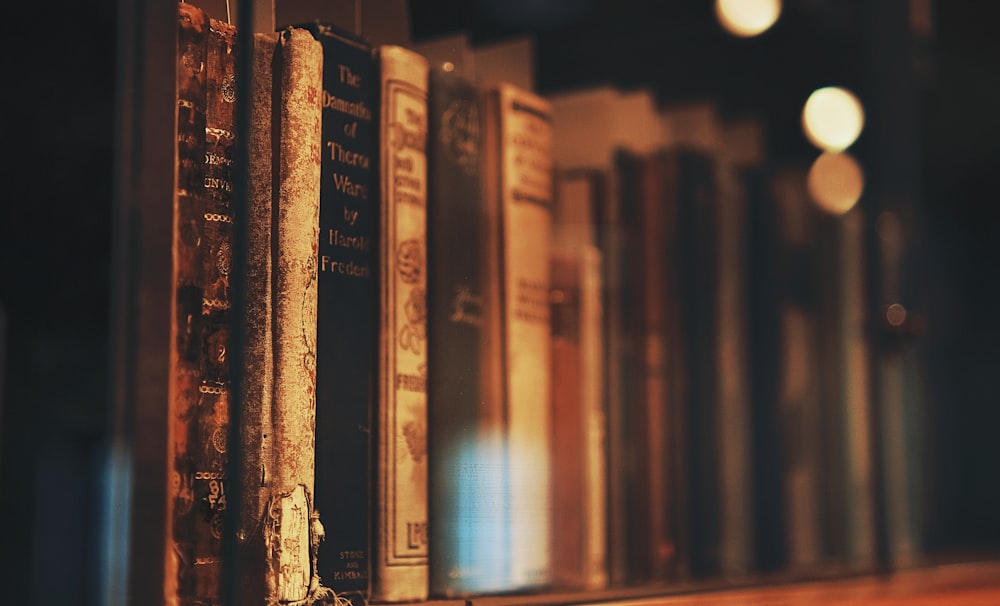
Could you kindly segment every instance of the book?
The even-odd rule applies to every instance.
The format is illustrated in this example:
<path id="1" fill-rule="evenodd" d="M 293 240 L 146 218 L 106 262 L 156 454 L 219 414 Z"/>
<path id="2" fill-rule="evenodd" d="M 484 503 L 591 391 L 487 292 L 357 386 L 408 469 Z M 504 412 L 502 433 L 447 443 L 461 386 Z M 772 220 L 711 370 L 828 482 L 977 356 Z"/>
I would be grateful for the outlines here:
<path id="1" fill-rule="evenodd" d="M 307 30 L 288 27 L 280 33 L 254 34 L 253 130 L 251 140 L 250 234 L 248 295 L 248 368 L 253 362 L 247 385 L 246 424 L 254 426 L 244 444 L 244 477 L 248 479 L 246 504 L 253 508 L 246 535 L 260 542 L 263 574 L 246 582 L 265 582 L 261 597 L 271 604 L 305 600 L 315 588 L 313 564 L 315 537 L 313 512 L 314 486 L 318 249 L 321 143 L 322 47 Z M 251 559 L 251 571 L 260 566 Z"/>
<path id="2" fill-rule="evenodd" d="M 377 385 L 378 273 L 379 219 L 377 169 L 378 106 L 379 84 L 371 47 L 365 40 L 324 22 L 298 24 L 323 44 L 322 149 L 318 251 L 318 284 L 315 495 L 314 507 L 325 530 L 325 539 L 319 543 L 317 563 L 321 583 L 338 594 L 353 599 L 367 595 L 370 577 L 371 485 L 371 434 Z"/>
<path id="3" fill-rule="evenodd" d="M 604 361 L 604 273 L 602 253 L 597 244 L 599 196 L 591 170 L 556 169 L 552 264 L 552 387 L 553 469 L 557 471 L 552 480 L 554 517 L 553 536 L 553 580 L 556 585 L 567 588 L 598 589 L 608 584 L 607 551 L 607 465 Z"/>
<path id="4" fill-rule="evenodd" d="M 551 373 L 551 339 L 548 302 L 551 272 L 549 261 L 552 239 L 552 116 L 550 103 L 534 93 L 514 85 L 500 84 L 486 90 L 484 105 L 484 184 L 488 202 L 487 219 L 490 229 L 485 240 L 497 257 L 487 278 L 488 339 L 500 349 L 487 353 L 495 357 L 494 376 L 500 381 L 486 385 L 504 395 L 496 399 L 501 408 L 493 413 L 504 438 L 506 479 L 505 510 L 508 532 L 501 547 L 510 559 L 509 589 L 522 589 L 544 586 L 551 582 L 551 500 L 549 488 L 552 471 L 550 450 L 551 428 L 549 400 Z"/>
<path id="5" fill-rule="evenodd" d="M 198 412 L 201 357 L 203 270 L 200 258 L 205 204 L 204 181 L 205 170 L 206 70 L 209 16 L 197 6 L 181 2 L 178 6 L 176 85 L 177 92 L 176 177 L 172 233 L 172 311 L 169 396 L 172 426 L 168 432 L 172 460 L 170 518 L 171 557 L 167 559 L 166 594 L 182 600 L 193 600 L 196 595 L 196 576 L 194 570 L 196 531 L 195 477 L 198 452 Z"/>
<path id="6" fill-rule="evenodd" d="M 253 34 L 252 47 L 252 78 L 250 91 L 252 123 L 259 125 L 251 131 L 248 138 L 247 245 L 246 305 L 243 311 L 245 375 L 241 395 L 242 414 L 239 432 L 241 458 L 239 465 L 242 492 L 240 501 L 237 536 L 242 537 L 241 548 L 245 554 L 246 571 L 241 574 L 243 598 L 265 600 L 270 593 L 267 552 L 263 532 L 270 495 L 268 480 L 272 475 L 274 443 L 271 422 L 275 369 L 273 353 L 274 330 L 272 277 L 273 273 L 273 218 L 275 210 L 274 145 L 274 65 L 279 36 L 278 32 Z"/>
<path id="7" fill-rule="evenodd" d="M 497 458 L 490 448 L 483 366 L 485 341 L 483 315 L 487 252 L 484 239 L 486 209 L 481 177 L 481 99 L 478 90 L 453 54 L 455 48 L 451 44 L 429 72 L 428 127 L 428 366 L 433 371 L 428 373 L 429 547 L 429 592 L 432 597 L 452 597 L 505 590 L 504 565 L 495 544 L 502 531 L 501 485 Z M 465 44 L 457 44 L 459 57 Z"/>
<path id="8" fill-rule="evenodd" d="M 782 458 L 782 506 L 784 518 L 785 569 L 801 571 L 816 570 L 826 552 L 820 509 L 822 475 L 819 445 L 821 441 L 820 359 L 815 248 L 812 244 L 818 235 L 817 210 L 808 199 L 805 171 L 798 166 L 788 166 L 776 171 L 771 178 L 770 187 L 775 210 L 780 256 L 779 309 L 779 397 L 777 404 L 780 422 L 780 439 Z"/>
<path id="9" fill-rule="evenodd" d="M 205 69 L 206 75 L 205 167 L 203 186 L 205 192 L 200 260 L 202 264 L 202 320 L 200 376 L 198 408 L 198 437 L 193 488 L 196 507 L 196 538 L 194 554 L 195 598 L 206 603 L 220 603 L 223 553 L 222 536 L 227 506 L 226 485 L 230 392 L 231 383 L 228 350 L 230 338 L 230 301 L 229 280 L 232 263 L 233 212 L 232 205 L 232 165 L 234 144 L 235 60 L 235 26 L 210 16 Z"/>
<path id="10" fill-rule="evenodd" d="M 663 359 L 651 365 L 646 357 L 662 350 L 658 338 L 645 338 L 646 309 L 654 309 L 643 302 L 660 279 L 644 281 L 642 227 L 653 229 L 657 223 L 642 223 L 644 193 L 639 169 L 661 142 L 660 126 L 652 91 L 641 88 L 626 90 L 614 85 L 604 84 L 561 91 L 547 97 L 553 102 L 556 139 L 556 158 L 560 171 L 589 181 L 596 242 L 602 257 L 603 298 L 604 386 L 603 405 L 606 418 L 607 498 L 607 567 L 610 584 L 619 585 L 650 579 L 656 558 L 673 558 L 675 547 L 658 529 L 669 529 L 667 500 L 669 425 L 644 423 L 646 418 L 663 419 L 663 375 L 645 372 L 653 367 L 662 371 Z M 656 431 L 661 433 L 654 440 L 646 434 Z M 655 378 L 660 390 L 651 390 Z M 662 260 L 649 269 L 662 267 Z"/>
<path id="11" fill-rule="evenodd" d="M 427 483 L 427 263 L 427 115 L 428 63 L 420 54 L 401 46 L 381 45 L 375 51 L 379 82 L 379 245 L 377 277 L 379 292 L 378 378 L 375 433 L 373 557 L 369 599 L 378 602 L 418 601 L 428 596 Z"/>
<path id="12" fill-rule="evenodd" d="M 552 482 L 553 517 L 552 542 L 554 585 L 565 588 L 598 589 L 607 585 L 606 465 L 603 359 L 602 258 L 596 242 L 592 183 L 588 176 L 557 173 L 553 233 L 551 305 L 552 353 L 551 403 L 552 409 L 552 464 L 554 471 Z"/>

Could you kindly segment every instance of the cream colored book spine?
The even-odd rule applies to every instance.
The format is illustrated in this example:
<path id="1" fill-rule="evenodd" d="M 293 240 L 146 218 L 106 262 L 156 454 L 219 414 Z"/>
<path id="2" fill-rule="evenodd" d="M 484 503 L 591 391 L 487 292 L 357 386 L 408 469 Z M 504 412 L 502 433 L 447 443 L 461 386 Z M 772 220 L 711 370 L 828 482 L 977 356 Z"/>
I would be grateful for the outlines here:
<path id="1" fill-rule="evenodd" d="M 491 148 L 486 150 L 489 169 L 499 173 L 486 182 L 496 185 L 488 194 L 495 197 L 499 246 L 499 319 L 503 346 L 501 367 L 504 384 L 503 424 L 506 437 L 509 529 L 506 546 L 510 555 L 509 585 L 514 589 L 545 586 L 551 582 L 551 560 L 550 425 L 551 342 L 549 300 L 553 205 L 553 130 L 550 104 L 538 95 L 517 86 L 502 83 L 488 90 L 486 108 Z"/>
<path id="2" fill-rule="evenodd" d="M 378 386 L 374 548 L 375 554 L 369 600 L 376 602 L 416 601 L 428 598 L 428 558 L 427 363 L 426 250 L 428 63 L 422 55 L 401 46 L 383 45 L 376 49 L 381 86 L 380 101 L 380 230 Z"/>

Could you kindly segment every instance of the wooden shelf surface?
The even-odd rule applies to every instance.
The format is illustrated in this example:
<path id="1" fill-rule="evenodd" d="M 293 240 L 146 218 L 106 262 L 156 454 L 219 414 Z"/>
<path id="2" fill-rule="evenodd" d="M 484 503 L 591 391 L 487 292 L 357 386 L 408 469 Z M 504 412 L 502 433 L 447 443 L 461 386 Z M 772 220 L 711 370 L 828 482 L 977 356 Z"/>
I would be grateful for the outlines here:
<path id="1" fill-rule="evenodd" d="M 729 606 L 737 605 L 784 606 L 868 605 L 885 606 L 1000 606 L 1000 559 L 985 561 L 932 565 L 880 574 L 795 582 L 778 582 L 708 589 L 704 586 L 665 586 L 659 592 L 656 587 L 603 593 L 512 595 L 426 602 L 422 606 L 543 606 L 567 605 L 582 606 Z"/>

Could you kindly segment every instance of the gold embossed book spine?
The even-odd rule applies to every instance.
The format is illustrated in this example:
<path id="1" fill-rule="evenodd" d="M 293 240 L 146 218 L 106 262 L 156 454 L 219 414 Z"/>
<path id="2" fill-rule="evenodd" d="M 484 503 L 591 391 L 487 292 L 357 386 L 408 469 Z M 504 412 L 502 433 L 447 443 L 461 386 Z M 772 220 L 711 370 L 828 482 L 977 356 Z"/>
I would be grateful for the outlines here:
<path id="1" fill-rule="evenodd" d="M 201 217 L 202 225 L 201 258 L 203 287 L 201 309 L 202 320 L 200 380 L 197 416 L 198 436 L 194 482 L 196 533 L 194 560 L 196 603 L 220 604 L 223 557 L 222 536 L 227 506 L 226 480 L 230 393 L 230 373 L 228 352 L 231 303 L 229 286 L 234 216 L 232 210 L 232 169 L 234 142 L 235 62 L 235 26 L 211 17 L 207 41 L 206 73 L 206 112 L 204 170 L 205 207 Z"/>
<path id="2" fill-rule="evenodd" d="M 427 412 L 427 156 L 428 62 L 422 55 L 400 46 L 385 45 L 376 50 L 381 87 L 379 144 L 380 196 L 379 304 L 380 314 L 378 403 L 375 442 L 375 508 L 373 576 L 370 593 L 371 601 L 396 602 L 427 599 L 428 591 L 428 550 L 427 531 L 428 507 Z"/>

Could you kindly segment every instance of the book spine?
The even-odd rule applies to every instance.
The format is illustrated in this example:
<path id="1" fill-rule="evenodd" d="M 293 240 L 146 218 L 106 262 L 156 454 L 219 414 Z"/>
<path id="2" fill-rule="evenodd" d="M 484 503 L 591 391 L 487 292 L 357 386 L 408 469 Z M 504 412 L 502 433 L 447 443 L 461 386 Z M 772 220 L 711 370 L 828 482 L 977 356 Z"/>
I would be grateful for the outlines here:
<path id="1" fill-rule="evenodd" d="M 606 492 L 603 348 L 602 278 L 601 253 L 596 244 L 595 184 L 591 173 L 571 171 L 558 174 L 553 232 L 551 314 L 552 336 L 552 469 L 553 526 L 553 583 L 565 588 L 596 589 L 606 586 L 608 578 L 606 563 Z"/>
<path id="2" fill-rule="evenodd" d="M 235 27 L 210 17 L 206 66 L 207 71 L 204 188 L 206 192 L 202 236 L 202 351 L 198 411 L 199 442 L 194 483 L 194 492 L 198 510 L 194 559 L 196 598 L 206 604 L 221 603 L 222 531 L 226 507 L 226 456 L 228 436 L 230 377 L 227 352 L 230 320 L 229 277 L 231 266 L 232 224 L 234 219 L 231 207 L 234 103 L 236 94 L 234 52 L 235 48 Z"/>
<path id="3" fill-rule="evenodd" d="M 679 264 L 683 337 L 683 353 L 688 379 L 683 413 L 687 439 L 683 447 L 686 466 L 683 490 L 683 544 L 686 549 L 681 555 L 693 576 L 717 574 L 719 570 L 719 539 L 718 451 L 716 429 L 716 409 L 718 382 L 714 372 L 716 367 L 714 354 L 717 287 L 715 274 L 717 242 L 712 216 L 716 197 L 712 157 L 697 152 L 685 153 L 682 160 L 678 213 L 680 258 L 687 260 Z"/>
<path id="4" fill-rule="evenodd" d="M 620 533 L 617 556 L 622 560 L 614 569 L 617 583 L 631 583 L 650 580 L 650 556 L 655 534 L 650 527 L 653 513 L 650 509 L 650 495 L 655 489 L 649 485 L 651 460 L 649 456 L 651 424 L 647 418 L 649 402 L 645 355 L 644 297 L 646 293 L 643 281 L 643 189 L 642 156 L 622 148 L 615 151 L 613 167 L 615 187 L 612 251 L 613 265 L 608 269 L 612 273 L 615 319 L 613 348 L 610 353 L 613 406 L 609 413 L 615 456 L 614 476 L 621 500 L 616 505 L 616 530 Z"/>
<path id="5" fill-rule="evenodd" d="M 427 252 L 427 116 L 428 64 L 422 56 L 406 48 L 388 45 L 377 48 L 381 87 L 380 110 L 380 213 L 379 298 L 380 320 L 375 501 L 376 514 L 374 544 L 376 550 L 370 594 L 372 601 L 394 602 L 423 600 L 428 596 L 427 485 Z"/>
<path id="6" fill-rule="evenodd" d="M 752 420 L 748 395 L 746 321 L 746 194 L 741 170 L 724 156 L 717 161 L 716 178 L 718 186 L 714 216 L 717 248 L 716 268 L 717 282 L 715 321 L 718 400 L 719 479 L 721 548 L 720 563 L 722 573 L 731 576 L 749 574 L 754 550 L 752 524 L 752 455 L 750 429 Z"/>
<path id="7" fill-rule="evenodd" d="M 550 104 L 527 90 L 501 84 L 491 92 L 491 119 L 497 121 L 498 203 L 499 207 L 500 291 L 505 420 L 510 523 L 509 548 L 511 557 L 510 588 L 542 587 L 551 581 L 550 423 L 551 337 L 549 319 L 550 258 L 552 239 L 553 163 L 553 135 Z"/>
<path id="8" fill-rule="evenodd" d="M 322 583 L 337 593 L 356 597 L 367 593 L 369 586 L 371 417 L 375 400 L 377 325 L 376 256 L 379 242 L 376 169 L 378 81 L 370 45 L 334 27 L 318 23 L 301 24 L 323 45 L 323 67 L 320 207 L 318 247 L 318 285 L 315 494 L 315 509 L 327 535 L 319 545 L 318 566 Z"/>
<path id="9" fill-rule="evenodd" d="M 199 398 L 202 302 L 202 270 L 200 258 L 204 210 L 206 66 L 209 19 L 206 13 L 193 5 L 181 2 L 178 6 L 177 97 L 177 174 L 173 232 L 173 280 L 174 288 L 171 360 L 171 444 L 173 457 L 171 519 L 171 541 L 168 565 L 166 593 L 184 604 L 193 602 L 195 595 L 194 555 L 195 545 L 195 464 L 197 453 L 197 414 Z"/>
<path id="10" fill-rule="evenodd" d="M 602 292 L 603 286 L 601 250 L 593 245 L 585 245 L 577 250 L 580 280 L 580 327 L 579 331 L 581 382 L 581 408 L 583 415 L 583 434 L 584 520 L 583 587 L 590 590 L 603 588 L 608 584 L 606 536 L 607 532 L 606 423 L 603 394 L 604 386 L 603 365 L 604 361 Z"/>
<path id="11" fill-rule="evenodd" d="M 282 32 L 277 52 L 279 72 L 274 81 L 279 88 L 276 118 L 278 146 L 276 196 L 278 203 L 274 213 L 275 253 L 273 262 L 274 326 L 274 391 L 271 414 L 274 445 L 268 526 L 264 534 L 271 555 L 269 576 L 277 581 L 272 595 L 280 603 L 306 600 L 312 579 L 310 527 L 314 491 L 315 451 L 317 297 L 321 147 L 322 46 L 307 31 L 291 27 Z"/>
<path id="12" fill-rule="evenodd" d="M 638 336 L 641 403 L 636 416 L 639 421 L 636 428 L 643 436 L 638 441 L 643 445 L 637 483 L 643 487 L 646 501 L 646 515 L 644 533 L 648 539 L 644 551 L 635 555 L 646 563 L 648 580 L 665 580 L 670 574 L 676 549 L 671 521 L 673 500 L 669 487 L 670 478 L 669 455 L 672 445 L 668 390 L 666 321 L 667 267 L 675 260 L 667 254 L 667 224 L 668 188 L 675 184 L 668 181 L 657 154 L 651 153 L 638 159 L 637 184 L 639 199 L 637 233 L 639 245 L 636 263 L 639 274 L 638 314 L 639 318 Z"/>
<path id="13" fill-rule="evenodd" d="M 273 474 L 271 457 L 274 443 L 271 427 L 271 407 L 274 377 L 273 348 L 272 264 L 273 166 L 273 65 L 278 39 L 278 33 L 254 33 L 252 46 L 251 121 L 255 126 L 248 134 L 248 185 L 246 306 L 242 313 L 245 332 L 244 351 L 245 372 L 241 397 L 242 412 L 240 432 L 241 450 L 240 472 L 242 488 L 237 536 L 243 537 L 242 546 L 246 567 L 241 573 L 243 596 L 265 597 L 273 592 L 268 586 L 266 552 L 262 532 L 269 494 L 267 481 Z"/>
<path id="14" fill-rule="evenodd" d="M 483 455 L 479 433 L 483 424 L 482 399 L 484 395 L 482 370 L 484 245 L 481 230 L 485 214 L 480 161 L 481 142 L 480 131 L 481 107 L 478 92 L 472 83 L 443 68 L 434 67 L 429 75 L 428 131 L 428 366 L 435 371 L 428 374 L 429 549 L 434 555 L 429 560 L 429 594 L 434 597 L 452 597 L 497 589 L 495 537 L 498 527 L 494 474 L 477 473 L 488 459 Z"/>

